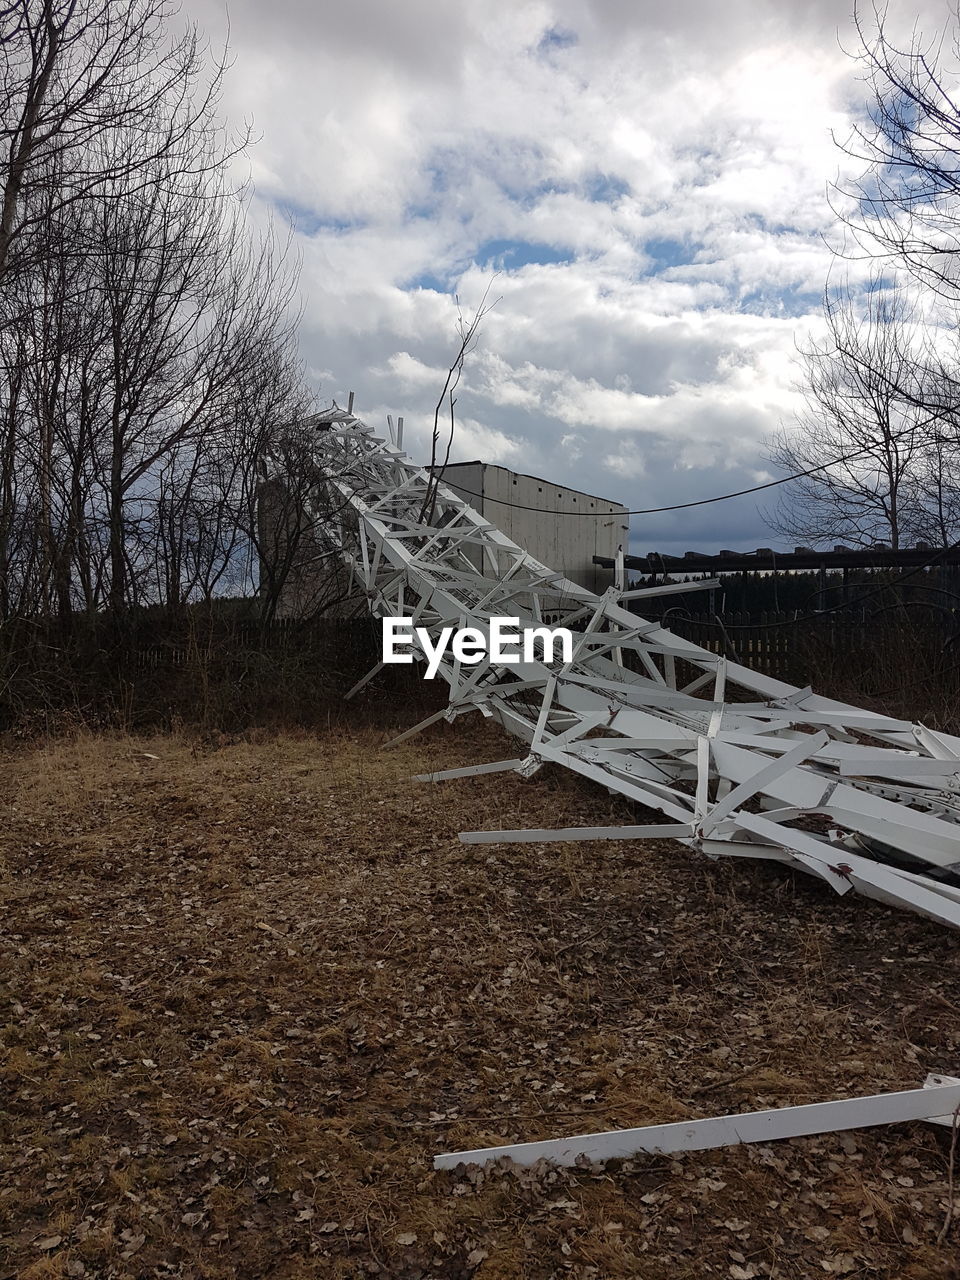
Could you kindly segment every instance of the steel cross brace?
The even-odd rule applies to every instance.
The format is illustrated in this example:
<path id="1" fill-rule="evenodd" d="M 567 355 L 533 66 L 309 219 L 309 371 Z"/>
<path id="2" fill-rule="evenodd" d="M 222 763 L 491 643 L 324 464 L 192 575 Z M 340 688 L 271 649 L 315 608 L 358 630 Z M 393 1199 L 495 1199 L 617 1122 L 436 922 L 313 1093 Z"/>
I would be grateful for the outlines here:
<path id="1" fill-rule="evenodd" d="M 522 628 L 549 619 L 578 633 L 572 662 L 466 669 L 446 658 L 437 672 L 450 688 L 450 706 L 400 736 L 407 737 L 438 719 L 477 709 L 528 745 L 528 755 L 486 766 L 421 775 L 434 781 L 508 769 L 528 774 L 545 761 L 560 764 L 662 815 L 665 819 L 617 829 L 464 833 L 465 840 L 501 841 L 673 837 L 711 857 L 762 857 L 797 867 L 830 883 L 839 892 L 856 891 L 960 928 L 960 738 L 822 697 L 718 656 L 623 607 L 642 602 L 644 592 L 624 591 L 622 581 L 599 596 L 537 561 L 431 474 L 350 414 L 338 410 L 333 428 L 316 431 L 312 445 L 319 475 L 312 512 L 330 547 L 349 564 L 374 616 L 414 616 L 435 641 L 444 626 L 470 625 L 486 632 L 493 615 L 517 617 Z"/>

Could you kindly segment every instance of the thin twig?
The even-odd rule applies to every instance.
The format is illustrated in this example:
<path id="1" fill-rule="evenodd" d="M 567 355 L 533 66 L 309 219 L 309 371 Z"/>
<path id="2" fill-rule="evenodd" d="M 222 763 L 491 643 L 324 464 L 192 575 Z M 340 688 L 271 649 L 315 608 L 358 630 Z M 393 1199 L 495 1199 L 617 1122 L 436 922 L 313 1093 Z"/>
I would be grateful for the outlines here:
<path id="1" fill-rule="evenodd" d="M 960 1129 L 960 1104 L 953 1112 L 953 1119 L 948 1171 L 948 1204 L 943 1226 L 937 1238 L 938 1247 L 945 1242 L 952 1223 L 954 1208 L 955 1159 L 957 1147 L 958 1129 Z"/>
<path id="2" fill-rule="evenodd" d="M 455 431 L 455 393 L 462 376 L 466 357 L 476 344 L 481 323 L 487 313 L 497 305 L 501 298 L 488 302 L 489 292 L 496 274 L 486 287 L 471 321 L 467 325 L 458 298 L 456 299 L 458 316 L 457 329 L 460 339 L 458 351 L 447 371 L 445 382 L 435 408 L 429 469 L 430 477 L 418 518 L 422 522 L 432 523 L 436 505 L 438 488 L 449 460 Z M 445 402 L 449 403 L 450 425 L 443 464 L 438 467 L 437 463 L 440 428 L 440 415 Z"/>

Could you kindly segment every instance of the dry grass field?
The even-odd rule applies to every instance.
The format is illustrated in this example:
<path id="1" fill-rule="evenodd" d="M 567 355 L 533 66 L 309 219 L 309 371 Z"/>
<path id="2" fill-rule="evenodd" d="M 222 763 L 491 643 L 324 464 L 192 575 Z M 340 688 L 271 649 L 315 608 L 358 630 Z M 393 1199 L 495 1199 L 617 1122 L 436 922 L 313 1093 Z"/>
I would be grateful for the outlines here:
<path id="1" fill-rule="evenodd" d="M 0 868 L 4 916 L 0 981 L 4 1104 L 0 1181 L 0 1276 L 177 1277 L 597 1277 L 685 1280 L 831 1276 L 926 1280 L 958 1276 L 958 1223 L 946 1225 L 951 1185 L 950 1131 L 918 1124 L 602 1167 L 433 1173 L 434 1152 L 916 1086 L 932 1068 L 960 1075 L 960 970 L 956 937 L 942 928 L 765 865 L 713 865 L 674 845 L 461 846 L 458 829 L 629 821 L 626 804 L 549 768 L 527 783 L 507 774 L 431 787 L 409 781 L 411 773 L 505 755 L 495 730 L 445 726 L 383 754 L 377 732 L 204 741 L 181 737 L 85 737 L 2 749 Z"/>

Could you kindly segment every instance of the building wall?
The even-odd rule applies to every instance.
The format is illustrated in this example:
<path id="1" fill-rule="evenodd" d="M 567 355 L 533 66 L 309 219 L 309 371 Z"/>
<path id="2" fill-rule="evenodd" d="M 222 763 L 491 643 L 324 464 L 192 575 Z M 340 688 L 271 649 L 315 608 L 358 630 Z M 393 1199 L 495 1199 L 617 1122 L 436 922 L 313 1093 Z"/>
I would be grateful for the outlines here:
<path id="1" fill-rule="evenodd" d="M 614 581 L 612 571 L 593 564 L 593 556 L 615 557 L 619 546 L 628 547 L 628 519 L 623 505 L 492 464 L 471 462 L 446 466 L 443 482 L 536 559 L 590 590 L 601 592 Z M 308 526 L 299 537 L 276 607 L 277 618 L 350 615 L 357 611 L 358 601 L 346 596 L 347 571 L 339 560 L 328 555 Z M 258 511 L 261 547 L 266 555 L 283 563 L 290 538 L 304 525 L 305 516 L 278 480 L 261 485 Z M 550 514 L 557 511 L 588 512 L 588 516 Z M 261 564 L 261 592 L 264 588 L 265 567 Z"/>
<path id="2" fill-rule="evenodd" d="M 593 556 L 615 557 L 619 546 L 628 551 L 629 519 L 622 504 L 492 464 L 471 462 L 446 466 L 443 481 L 506 535 L 551 569 L 559 570 L 572 581 L 600 593 L 614 581 L 612 571 L 594 565 Z"/>

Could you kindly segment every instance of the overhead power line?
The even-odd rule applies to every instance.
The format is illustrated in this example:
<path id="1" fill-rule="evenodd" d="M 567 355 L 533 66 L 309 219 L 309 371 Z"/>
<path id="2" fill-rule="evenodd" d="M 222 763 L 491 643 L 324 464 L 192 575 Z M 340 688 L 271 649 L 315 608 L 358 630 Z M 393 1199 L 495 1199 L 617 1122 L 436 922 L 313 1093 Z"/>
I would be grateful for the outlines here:
<path id="1" fill-rule="evenodd" d="M 587 511 L 583 510 L 573 511 L 545 508 L 501 498 L 467 489 L 458 484 L 454 485 L 459 493 L 510 508 L 531 511 L 546 515 L 595 518 L 605 514 L 638 515 L 657 514 L 694 508 L 726 501 L 771 489 L 810 476 L 871 453 L 875 446 L 866 446 L 805 470 L 757 485 L 728 493 L 697 500 L 651 508 L 609 512 Z M 915 424 L 891 435 L 888 441 L 893 442 L 915 432 L 933 421 L 944 416 L 944 412 L 937 412 L 925 423 Z"/>

